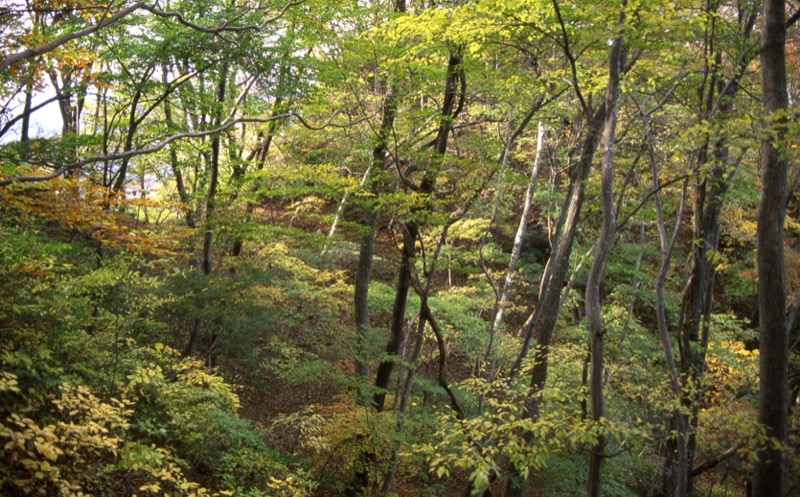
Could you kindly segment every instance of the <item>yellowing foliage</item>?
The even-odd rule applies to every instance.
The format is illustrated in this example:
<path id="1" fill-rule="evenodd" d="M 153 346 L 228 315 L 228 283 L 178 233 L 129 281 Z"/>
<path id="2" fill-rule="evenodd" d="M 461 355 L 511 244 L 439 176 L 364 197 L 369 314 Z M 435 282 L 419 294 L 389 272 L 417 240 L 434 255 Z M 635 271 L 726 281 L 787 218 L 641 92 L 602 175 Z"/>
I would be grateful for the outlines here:
<path id="1" fill-rule="evenodd" d="M 86 386 L 76 386 L 65 383 L 60 386 L 61 396 L 50 401 L 55 406 L 58 419 L 48 424 L 41 424 L 19 413 L 12 413 L 0 425 L 0 441 L 4 442 L 3 447 L 4 470 L 2 470 L 4 484 L 30 495 L 48 495 L 55 491 L 60 495 L 73 496 L 82 495 L 84 490 L 91 490 L 108 470 L 104 464 L 118 456 L 122 441 L 121 435 L 128 426 L 127 418 L 130 413 L 124 402 L 114 399 L 108 403 L 100 401 Z"/>

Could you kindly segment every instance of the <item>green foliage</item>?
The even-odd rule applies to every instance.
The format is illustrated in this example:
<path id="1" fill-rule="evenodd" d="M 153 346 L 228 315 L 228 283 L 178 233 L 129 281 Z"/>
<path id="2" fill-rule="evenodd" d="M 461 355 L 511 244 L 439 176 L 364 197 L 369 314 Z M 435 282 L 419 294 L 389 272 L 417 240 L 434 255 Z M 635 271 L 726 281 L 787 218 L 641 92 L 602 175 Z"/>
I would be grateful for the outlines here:
<path id="1" fill-rule="evenodd" d="M 537 0 L 479 0 L 457 3 L 309 1 L 280 3 L 169 0 L 158 4 L 165 16 L 142 9 L 96 32 L 10 65 L 0 76 L 0 180 L 51 173 L 66 163 L 88 160 L 58 179 L 0 186 L 0 493 L 11 495 L 194 495 L 293 496 L 358 494 L 353 482 L 366 474 L 368 494 L 393 471 L 398 495 L 456 495 L 469 479 L 478 489 L 529 479 L 550 496 L 583 494 L 586 454 L 601 434 L 609 438 L 602 485 L 607 496 L 649 495 L 660 489 L 666 443 L 674 438 L 673 413 L 690 414 L 696 465 L 740 444 L 736 454 L 696 480 L 699 494 L 735 496 L 754 459 L 756 445 L 771 442 L 754 421 L 758 381 L 755 239 L 759 141 L 775 133 L 760 115 L 753 34 L 744 37 L 745 20 L 759 8 L 749 2 L 553 2 Z M 598 234 L 600 178 L 592 167 L 567 272 L 577 272 L 558 319 L 548 358 L 548 379 L 541 392 L 530 392 L 531 352 L 512 382 L 508 370 L 520 353 L 519 327 L 537 304 L 540 279 L 559 235 L 558 222 L 590 125 L 608 84 L 608 40 L 621 32 L 626 38 L 616 150 L 616 206 L 621 224 L 601 287 L 605 333 L 605 419 L 589 421 L 584 282 Z M 377 413 L 362 401 L 384 352 L 397 296 L 395 285 L 400 246 L 410 221 L 420 229 L 404 321 L 411 330 L 426 280 L 431 281 L 427 302 L 442 331 L 441 343 L 424 327 L 419 357 L 411 358 L 415 336 L 406 337 L 387 391 L 387 406 L 400 406 L 403 379 L 415 373 L 406 408 Z M 47 0 L 0 11 L 6 36 L 3 57 L 97 23 L 114 9 L 91 0 Z M 685 336 L 689 302 L 683 297 L 699 224 L 722 186 L 718 247 L 707 247 L 712 283 L 708 347 Z M 537 121 L 548 133 L 508 312 L 486 357 L 494 295 L 483 269 L 502 286 L 534 157 Z M 652 174 L 658 175 L 665 228 L 676 235 L 665 291 L 667 326 L 684 384 L 679 400 L 670 384 L 656 319 L 654 277 L 662 260 Z M 27 90 L 37 99 L 56 86 L 63 115 L 76 118 L 63 135 L 15 138 Z M 354 331 L 352 292 L 366 215 L 377 218 L 369 301 L 370 323 L 363 341 Z M 800 255 L 786 249 L 787 286 L 800 283 Z M 180 133 L 191 133 L 156 150 L 109 160 L 90 157 L 146 149 Z M 792 408 L 793 444 L 786 447 L 787 468 L 797 469 L 797 410 Z M 528 118 L 503 163 L 499 159 L 509 136 Z M 445 378 L 466 419 L 459 418 L 441 384 Z M 181 357 L 191 334 L 199 339 L 193 357 Z M 688 380 L 689 356 L 698 357 L 698 380 Z M 440 131 L 450 126 L 447 150 L 437 150 Z M 371 369 L 368 377 L 353 374 L 355 360 Z M 444 227 L 449 229 L 436 261 L 434 252 Z M 451 97 L 458 115 L 441 115 Z M 789 51 L 790 73 L 796 77 L 796 53 Z M 796 147 L 785 147 L 790 164 L 796 162 Z M 461 62 L 448 74 L 448 60 L 457 55 Z M 786 230 L 798 231 L 793 212 Z"/>

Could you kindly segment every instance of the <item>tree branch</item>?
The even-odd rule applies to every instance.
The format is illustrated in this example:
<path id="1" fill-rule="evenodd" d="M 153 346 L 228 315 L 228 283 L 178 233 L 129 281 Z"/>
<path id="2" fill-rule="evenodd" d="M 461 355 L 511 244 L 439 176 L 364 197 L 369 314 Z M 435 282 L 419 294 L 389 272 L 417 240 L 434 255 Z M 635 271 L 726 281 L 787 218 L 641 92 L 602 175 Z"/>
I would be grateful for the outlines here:
<path id="1" fill-rule="evenodd" d="M 137 2 L 126 8 L 119 11 L 95 24 L 80 30 L 65 34 L 48 43 L 12 54 L 0 60 L 0 72 L 4 71 L 14 64 L 29 58 L 45 54 L 73 40 L 90 35 L 124 18 L 137 10 L 144 10 L 156 16 L 164 18 L 174 18 L 181 24 L 195 30 L 209 34 L 218 34 L 224 32 L 237 32 L 251 30 L 256 31 L 281 18 L 289 8 L 302 4 L 306 0 L 297 0 L 286 4 L 276 15 L 257 24 L 241 26 L 229 26 L 230 21 L 213 28 L 207 28 L 189 21 L 183 17 L 180 13 L 163 11 L 142 2 Z"/>
<path id="2" fill-rule="evenodd" d="M 658 189 L 650 191 L 630 213 L 617 225 L 617 234 L 621 233 L 627 225 L 630 220 L 645 204 L 651 197 L 666 187 L 670 185 L 688 178 L 688 175 L 682 175 L 680 176 L 661 184 Z"/>
<path id="3" fill-rule="evenodd" d="M 738 443 L 712 459 L 701 464 L 691 469 L 689 476 L 693 478 L 707 471 L 712 469 L 725 460 L 735 455 L 736 453 L 743 445 L 742 443 Z"/>
<path id="4" fill-rule="evenodd" d="M 180 133 L 169 137 L 151 147 L 131 150 L 124 152 L 99 156 L 94 156 L 71 163 L 58 166 L 52 173 L 39 176 L 22 176 L 0 179 L 0 187 L 15 183 L 46 181 L 60 176 L 70 170 L 94 163 L 106 161 L 122 160 L 136 156 L 152 154 L 161 150 L 172 142 L 180 139 L 205 137 L 223 132 L 240 123 L 264 123 L 293 116 L 305 127 L 312 130 L 321 130 L 328 127 L 347 127 L 362 121 L 366 118 L 344 124 L 332 123 L 333 119 L 342 111 L 336 110 L 326 122 L 318 126 L 311 125 L 305 118 L 294 112 L 290 112 L 266 118 L 257 118 L 253 117 L 234 119 L 216 128 L 204 131 Z"/>
<path id="5" fill-rule="evenodd" d="M 143 2 L 138 2 L 93 25 L 86 28 L 63 35 L 50 42 L 40 46 L 24 50 L 8 56 L 0 60 L 0 72 L 5 71 L 13 64 L 23 60 L 50 52 L 70 41 L 89 35 L 105 27 L 118 21 L 136 11 L 147 7 Z"/>

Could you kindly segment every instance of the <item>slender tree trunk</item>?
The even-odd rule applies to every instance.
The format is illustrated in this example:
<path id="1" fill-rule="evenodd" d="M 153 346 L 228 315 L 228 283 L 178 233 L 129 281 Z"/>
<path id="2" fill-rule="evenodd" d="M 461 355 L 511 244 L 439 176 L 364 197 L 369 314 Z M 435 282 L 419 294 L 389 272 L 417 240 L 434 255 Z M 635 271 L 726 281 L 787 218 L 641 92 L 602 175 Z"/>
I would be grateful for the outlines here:
<path id="1" fill-rule="evenodd" d="M 209 164 L 209 178 L 206 205 L 204 231 L 202 265 L 204 275 L 209 275 L 213 270 L 212 252 L 213 242 L 213 236 L 215 229 L 216 201 L 219 179 L 220 155 L 221 136 L 217 134 L 212 137 L 211 144 L 211 160 Z M 223 112 L 222 107 L 225 100 L 228 71 L 228 65 L 224 63 L 216 90 L 216 103 L 218 107 L 215 112 L 213 126 L 217 127 L 221 124 Z"/>
<path id="2" fill-rule="evenodd" d="M 764 0 L 761 39 L 761 62 L 762 92 L 769 131 L 762 140 L 762 181 L 757 230 L 758 264 L 760 373 L 759 421 L 766 429 L 767 435 L 778 442 L 785 443 L 787 439 L 788 385 L 787 381 L 789 343 L 786 325 L 786 280 L 784 264 L 784 225 L 786 210 L 787 178 L 787 160 L 785 154 L 787 94 L 785 50 L 786 36 L 784 0 Z M 770 442 L 760 448 L 753 472 L 753 497 L 783 496 L 783 453 Z"/>
<path id="3" fill-rule="evenodd" d="M 194 209 L 191 203 L 191 198 L 188 192 L 187 192 L 175 145 L 169 144 L 170 167 L 174 177 L 179 198 L 185 210 L 185 218 L 187 225 L 192 228 L 196 227 Z M 164 112 L 166 123 L 171 133 L 174 132 L 175 123 L 173 119 L 172 110 L 169 100 L 165 98 L 164 103 Z M 166 85 L 168 74 L 167 65 L 162 65 L 162 81 Z"/>
<path id="4" fill-rule="evenodd" d="M 206 277 L 213 272 L 213 238 L 215 227 L 214 220 L 219 177 L 220 141 L 220 134 L 213 136 L 211 143 L 211 156 L 208 163 L 209 171 L 208 188 L 206 198 L 205 221 L 203 225 L 203 248 L 201 260 L 198 270 L 202 277 Z M 222 120 L 228 74 L 229 66 L 224 62 L 216 88 L 216 107 L 213 122 L 215 127 L 219 126 Z M 199 341 L 199 336 L 202 324 L 202 318 L 196 316 L 191 332 L 189 343 L 184 351 L 184 356 L 191 356 L 194 352 Z"/>
<path id="5" fill-rule="evenodd" d="M 680 374 L 677 367 L 666 317 L 666 306 L 664 292 L 672 252 L 680 227 L 686 199 L 687 182 L 684 182 L 683 192 L 671 239 L 667 234 L 661 198 L 659 174 L 655 153 L 654 138 L 648 115 L 643 113 L 642 117 L 648 148 L 648 155 L 653 177 L 652 186 L 657 217 L 656 222 L 659 235 L 661 262 L 655 282 L 655 307 L 659 333 L 665 355 L 665 359 L 671 390 L 677 401 L 681 398 Z M 673 421 L 677 434 L 674 444 L 675 455 L 668 453 L 665 465 L 664 489 L 667 494 L 673 497 L 680 497 L 686 495 L 686 486 L 688 482 L 687 447 L 687 417 L 676 409 L 673 413 Z"/>
<path id="6" fill-rule="evenodd" d="M 411 270 L 416 254 L 416 244 L 420 227 L 417 221 L 412 220 L 405 223 L 403 229 L 403 246 L 391 322 L 390 335 L 386 349 L 387 358 L 381 362 L 376 375 L 374 405 L 379 412 L 384 409 L 385 398 L 397 354 L 401 344 L 404 327 L 406 303 L 411 283 Z M 461 54 L 451 53 L 448 62 L 447 74 L 439 128 L 435 144 L 435 156 L 431 165 L 427 169 L 419 185 L 419 193 L 428 197 L 433 193 L 441 161 L 446 153 L 453 118 L 460 109 L 456 107 L 459 81 L 462 83 L 460 105 L 463 104 L 464 82 L 463 72 L 461 68 Z"/>
<path id="7" fill-rule="evenodd" d="M 150 69 L 140 83 L 135 92 L 130 105 L 130 111 L 128 121 L 128 127 L 125 140 L 122 151 L 127 152 L 133 149 L 133 142 L 138 126 L 142 122 L 142 118 L 137 118 L 137 113 L 139 110 L 139 105 L 142 95 L 142 86 L 152 73 L 154 69 Z M 127 170 L 130 163 L 130 158 L 126 158 L 121 161 L 120 167 L 117 173 L 117 177 L 112 186 L 113 192 L 118 193 L 122 192 L 127 178 Z"/>
<path id="8" fill-rule="evenodd" d="M 605 105 L 602 105 L 593 115 L 581 147 L 581 155 L 573 170 L 567 196 L 563 205 L 555 238 L 553 251 L 550 256 L 542 283 L 538 301 L 533 316 L 525 331 L 523 346 L 510 372 L 511 378 L 515 377 L 528 353 L 535 336 L 537 344 L 529 388 L 528 399 L 525 406 L 525 416 L 536 420 L 541 393 L 547 380 L 549 350 L 557 319 L 562 288 L 569 268 L 569 261 L 583 203 L 586 184 L 594 155 L 599 142 L 598 131 L 605 119 Z M 513 468 L 505 490 L 505 497 L 521 497 L 524 487 L 520 485 L 522 470 Z M 528 444 L 532 439 L 531 433 L 524 433 L 523 438 Z"/>
<path id="9" fill-rule="evenodd" d="M 248 162 L 255 159 L 256 168 L 257 172 L 263 170 L 267 162 L 272 142 L 280 124 L 279 120 L 273 120 L 268 123 L 267 134 L 248 159 Z M 278 96 L 273 103 L 271 117 L 275 117 L 285 111 L 284 100 L 282 97 Z M 243 237 L 239 236 L 234 240 L 231 253 L 235 257 L 240 256 L 243 248 Z M 243 224 L 245 224 L 251 221 L 255 208 L 255 203 L 252 201 L 247 201 L 244 218 Z M 281 69 L 281 78 L 287 77 L 283 73 L 288 72 Z M 241 170 L 242 177 L 245 171 Z M 258 187 L 253 187 L 254 190 Z"/>
<path id="10" fill-rule="evenodd" d="M 428 304 L 429 295 L 441 251 L 446 242 L 449 228 L 466 213 L 466 208 L 456 217 L 451 217 L 450 221 L 443 227 L 430 261 L 425 261 L 428 269 L 424 282 L 414 286 L 420 299 L 420 305 L 414 346 L 411 356 L 407 359 L 410 363 L 402 389 L 398 393 L 400 400 L 398 408 L 399 418 L 396 433 L 400 434 L 404 431 L 405 419 L 404 415 L 407 409 L 424 339 L 425 323 L 429 324 L 436 337 L 439 348 L 439 385 L 446 390 L 451 399 L 451 405 L 462 420 L 463 412 L 454 397 L 447 382 L 446 373 L 446 353 L 441 332 Z M 381 495 L 388 495 L 392 487 L 396 470 L 397 446 L 393 447 L 389 468 L 384 475 L 384 479 L 381 489 Z"/>
<path id="11" fill-rule="evenodd" d="M 27 142 L 29 138 L 30 119 L 32 102 L 33 87 L 32 83 L 27 83 L 25 89 L 25 97 L 20 139 L 21 142 Z"/>
<path id="12" fill-rule="evenodd" d="M 586 183 L 591 167 L 593 158 L 599 142 L 598 131 L 605 119 L 605 105 L 595 112 L 582 143 L 580 157 L 572 172 L 567 194 L 561 209 L 561 214 L 556 232 L 553 250 L 547 263 L 540 287 L 539 296 L 533 318 L 525 330 L 523 345 L 512 367 L 510 375 L 515 377 L 530 350 L 535 336 L 540 347 L 537 351 L 533 375 L 537 377 L 531 384 L 543 388 L 547 375 L 547 350 L 556 324 L 561 292 L 569 266 L 569 260 L 583 203 Z"/>
<path id="13" fill-rule="evenodd" d="M 697 154 L 695 171 L 696 185 L 695 189 L 693 233 L 694 239 L 692 266 L 683 299 L 679 328 L 681 333 L 680 347 L 683 393 L 682 405 L 689 411 L 688 422 L 677 428 L 684 428 L 687 433 L 679 435 L 679 439 L 686 439 L 686 468 L 670 472 L 681 475 L 686 474 L 685 496 L 694 497 L 693 477 L 690 471 L 694 463 L 695 439 L 702 392 L 699 383 L 705 371 L 706 349 L 709 341 L 710 319 L 712 311 L 715 270 L 710 258 L 719 245 L 719 218 L 723 203 L 731 178 L 726 138 L 722 137 L 713 143 L 712 151 L 709 135 Z M 701 98 L 701 119 L 708 120 L 714 119 L 717 114 L 724 116 L 732 111 L 735 97 L 739 88 L 739 79 L 744 72 L 750 60 L 745 54 L 739 59 L 736 74 L 726 82 L 717 74 L 723 61 L 721 53 L 716 52 L 710 67 L 706 67 L 706 78 L 699 91 Z M 755 24 L 756 11 L 740 10 L 742 40 L 748 40 Z M 715 35 L 713 29 L 705 43 L 709 47 L 714 47 Z M 718 6 L 709 4 L 708 9 L 714 13 Z M 741 9 L 750 8 L 742 4 Z"/>
<path id="14" fill-rule="evenodd" d="M 388 390 L 393 369 L 402 345 L 407 301 L 412 282 L 412 269 L 416 256 L 416 243 L 419 236 L 420 224 L 415 220 L 409 220 L 402 225 L 403 244 L 391 320 L 390 331 L 385 352 L 385 358 L 379 365 L 376 374 L 373 405 L 378 412 L 384 411 L 386 394 Z M 463 104 L 466 87 L 466 80 L 461 66 L 462 58 L 460 53 L 454 52 L 449 56 L 445 86 L 444 97 L 440 115 L 440 121 L 435 144 L 435 154 L 417 189 L 427 199 L 431 197 L 435 189 L 437 175 L 443 158 L 447 151 L 447 146 L 453 120 L 459 113 Z M 369 461 L 377 457 L 374 453 L 366 452 L 362 462 L 362 468 L 357 469 L 354 483 L 348 491 L 348 495 L 362 495 L 368 484 Z M 433 205 L 427 205 L 419 209 L 430 209 Z M 400 1 L 398 7 L 405 7 Z"/>
<path id="15" fill-rule="evenodd" d="M 370 282 L 375 249 L 375 231 L 377 227 L 377 213 L 370 212 L 365 215 L 365 232 L 360 240 L 359 257 L 355 283 L 354 299 L 356 330 L 356 352 L 355 363 L 356 374 L 363 379 L 368 378 L 369 374 L 368 342 L 369 328 L 369 309 L 368 302 Z"/>
<path id="16" fill-rule="evenodd" d="M 604 338 L 606 331 L 603 321 L 600 288 L 616 233 L 616 224 L 613 189 L 615 161 L 615 151 L 614 146 L 618 109 L 623 39 L 621 35 L 613 41 L 609 58 L 609 79 L 605 100 L 606 112 L 603 135 L 601 140 L 602 156 L 601 175 L 602 225 L 599 244 L 588 276 L 585 301 L 587 321 L 591 343 L 590 383 L 589 392 L 591 403 L 591 418 L 596 423 L 600 423 L 605 415 L 605 401 L 603 391 L 604 361 Z M 601 434 L 589 456 L 588 497 L 599 497 L 601 493 L 602 464 L 605 457 L 606 436 Z M 619 23 L 620 27 L 624 20 L 624 12 L 620 14 Z"/>
<path id="17" fill-rule="evenodd" d="M 535 190 L 535 183 L 541 169 L 543 150 L 543 142 L 545 138 L 544 124 L 540 121 L 538 126 L 536 152 L 530 180 L 527 188 L 520 220 L 515 236 L 509 263 L 498 306 L 498 310 L 494 318 L 494 330 L 499 329 L 505 316 L 505 313 L 509 302 L 517 264 L 520 257 L 523 241 L 526 233 L 532 206 L 532 201 Z"/>

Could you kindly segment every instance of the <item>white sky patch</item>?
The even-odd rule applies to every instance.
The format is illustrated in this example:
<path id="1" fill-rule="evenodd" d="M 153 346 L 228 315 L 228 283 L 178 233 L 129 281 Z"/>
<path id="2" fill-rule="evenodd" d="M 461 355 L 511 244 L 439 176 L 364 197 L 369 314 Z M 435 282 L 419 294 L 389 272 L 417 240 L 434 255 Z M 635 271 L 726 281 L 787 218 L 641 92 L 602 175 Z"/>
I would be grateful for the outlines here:
<path id="1" fill-rule="evenodd" d="M 63 123 L 57 100 L 54 101 L 31 113 L 29 132 L 29 138 L 36 138 L 49 137 L 57 135 L 62 131 Z M 34 93 L 32 100 L 32 108 L 55 96 L 55 90 L 48 80 L 46 86 L 44 91 Z M 0 143 L 6 143 L 19 140 L 21 134 L 22 124 L 22 120 L 20 120 L 6 133 L 0 139 Z M 21 92 L 14 101 L 12 105 L 13 111 L 9 117 L 13 119 L 22 113 L 24 109 L 24 93 Z"/>

